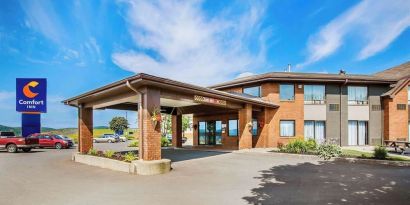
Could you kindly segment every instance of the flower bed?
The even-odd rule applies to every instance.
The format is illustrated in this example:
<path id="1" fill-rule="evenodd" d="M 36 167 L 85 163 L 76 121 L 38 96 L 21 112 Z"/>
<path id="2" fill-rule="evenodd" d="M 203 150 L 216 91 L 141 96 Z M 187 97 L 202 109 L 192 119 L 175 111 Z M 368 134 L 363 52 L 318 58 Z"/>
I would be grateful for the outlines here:
<path id="1" fill-rule="evenodd" d="M 135 153 L 130 151 L 130 152 L 125 153 L 125 154 L 121 152 L 115 152 L 111 150 L 101 151 L 96 150 L 94 149 L 90 149 L 88 153 L 88 155 L 106 158 L 120 161 L 129 162 L 129 163 L 133 161 L 138 159 L 138 158 Z"/>

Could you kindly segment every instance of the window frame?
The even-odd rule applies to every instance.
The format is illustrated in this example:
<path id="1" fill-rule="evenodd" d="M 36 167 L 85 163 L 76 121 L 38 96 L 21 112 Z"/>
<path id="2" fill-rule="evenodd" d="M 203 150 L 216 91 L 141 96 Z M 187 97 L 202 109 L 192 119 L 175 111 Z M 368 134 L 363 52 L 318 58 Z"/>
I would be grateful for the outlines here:
<path id="1" fill-rule="evenodd" d="M 296 136 L 296 120 L 286 119 L 282 119 L 284 120 L 280 120 L 279 123 L 279 136 L 282 138 L 291 138 Z M 293 136 L 282 136 L 281 133 L 281 122 L 285 122 L 283 121 L 289 121 L 293 122 Z"/>
<path id="2" fill-rule="evenodd" d="M 239 133 L 239 120 L 237 119 L 228 119 L 228 137 L 238 137 Z M 237 128 L 236 131 L 236 135 L 231 135 L 230 130 L 230 121 L 236 121 L 237 126 L 235 127 Z"/>
<path id="3" fill-rule="evenodd" d="M 324 122 L 324 139 L 328 139 L 326 137 L 326 120 L 304 120 L 304 125 L 305 127 L 305 122 L 313 122 L 313 139 L 316 140 L 316 123 L 319 122 Z M 304 136 L 305 139 L 306 136 Z M 305 133 L 303 134 L 305 135 Z"/>
<path id="4" fill-rule="evenodd" d="M 206 129 L 207 125 L 206 121 L 198 121 L 198 145 L 206 145 L 206 139 L 205 139 L 205 143 L 203 144 L 200 143 L 200 139 L 201 135 L 200 136 L 201 132 L 201 125 L 200 127 L 201 122 L 205 124 L 204 128 L 205 132 L 205 136 L 206 138 Z"/>
<path id="5" fill-rule="evenodd" d="M 324 84 L 305 84 L 303 85 L 304 93 L 304 104 L 311 105 L 321 105 L 326 104 L 326 85 Z M 324 88 L 323 91 L 324 91 L 323 96 L 324 96 L 323 100 L 315 100 L 314 99 L 308 100 L 305 99 L 306 95 L 305 88 L 306 90 L 306 86 L 320 86 Z M 319 102 L 317 103 L 316 101 L 317 101 Z"/>
<path id="6" fill-rule="evenodd" d="M 291 102 L 295 101 L 295 84 L 289 83 L 280 83 L 279 86 L 279 100 L 282 102 Z M 293 94 L 292 92 L 293 98 L 291 99 L 282 99 L 282 95 L 281 97 L 282 91 L 281 86 L 285 86 L 286 85 L 293 86 Z"/>
<path id="7" fill-rule="evenodd" d="M 369 90 L 368 86 L 356 85 L 350 85 L 348 86 L 347 87 L 347 95 L 348 105 L 368 105 L 369 103 Z M 349 100 L 349 95 L 350 95 L 349 91 L 349 87 L 357 87 L 355 88 L 359 87 L 366 88 L 366 100 L 364 101 L 357 100 L 357 96 L 355 96 L 355 98 L 356 100 Z"/>
<path id="8" fill-rule="evenodd" d="M 261 97 L 261 86 L 259 85 L 255 86 L 247 86 L 242 88 L 242 93 L 245 94 L 256 97 Z M 245 93 L 245 89 L 249 89 L 251 88 L 258 88 L 258 96 L 253 95 L 251 94 Z"/>
<path id="9" fill-rule="evenodd" d="M 259 123 L 257 119 L 252 119 L 252 128 L 251 133 L 253 137 L 258 136 L 259 132 Z M 253 123 L 256 122 L 256 133 L 254 133 Z"/>

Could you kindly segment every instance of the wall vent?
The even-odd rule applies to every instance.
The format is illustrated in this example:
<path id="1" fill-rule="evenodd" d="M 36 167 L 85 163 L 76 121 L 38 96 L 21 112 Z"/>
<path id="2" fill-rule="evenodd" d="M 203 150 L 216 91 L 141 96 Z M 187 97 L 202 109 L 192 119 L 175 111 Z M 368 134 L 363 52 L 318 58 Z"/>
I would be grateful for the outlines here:
<path id="1" fill-rule="evenodd" d="M 329 111 L 340 111 L 340 105 L 338 104 L 329 104 Z"/>
<path id="2" fill-rule="evenodd" d="M 372 111 L 381 111 L 381 105 L 372 105 Z"/>
<path id="3" fill-rule="evenodd" d="M 406 110 L 407 105 L 405 104 L 397 104 L 397 110 Z"/>

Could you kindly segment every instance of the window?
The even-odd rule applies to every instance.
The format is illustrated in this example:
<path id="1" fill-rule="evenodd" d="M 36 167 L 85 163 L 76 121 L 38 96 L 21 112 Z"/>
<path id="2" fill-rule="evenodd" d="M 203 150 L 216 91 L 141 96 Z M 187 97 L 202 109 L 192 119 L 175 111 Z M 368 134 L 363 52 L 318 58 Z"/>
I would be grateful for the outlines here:
<path id="1" fill-rule="evenodd" d="M 293 120 L 281 120 L 280 123 L 280 136 L 283 137 L 291 137 L 295 136 L 295 121 Z"/>
<path id="2" fill-rule="evenodd" d="M 348 121 L 348 145 L 364 145 L 368 144 L 368 142 L 367 135 L 368 137 L 367 131 L 368 133 L 367 124 L 368 124 L 367 121 Z"/>
<path id="3" fill-rule="evenodd" d="M 368 96 L 367 91 L 367 87 L 361 86 L 348 86 L 348 103 L 351 105 L 356 105 L 367 104 L 368 102 L 367 100 Z"/>
<path id="4" fill-rule="evenodd" d="M 406 110 L 406 107 L 409 105 L 403 104 L 397 104 L 397 110 Z"/>
<path id="5" fill-rule="evenodd" d="M 254 86 L 256 87 L 251 87 L 243 88 L 243 93 L 253 96 L 257 97 L 261 97 L 260 86 Z"/>
<path id="6" fill-rule="evenodd" d="M 305 85 L 304 88 L 304 103 L 307 104 L 324 104 L 325 102 L 325 86 L 323 85 Z"/>
<path id="7" fill-rule="evenodd" d="M 408 103 L 410 106 L 410 86 L 408 86 Z"/>
<path id="8" fill-rule="evenodd" d="M 319 143 L 323 143 L 325 140 L 325 121 L 310 121 L 310 120 L 304 122 L 304 133 L 305 139 L 314 139 Z"/>
<path id="9" fill-rule="evenodd" d="M 258 121 L 255 119 L 253 119 L 252 122 L 252 134 L 253 136 L 257 136 L 258 134 Z"/>
<path id="10" fill-rule="evenodd" d="M 294 85 L 292 84 L 280 84 L 280 100 L 283 101 L 293 101 L 294 99 Z"/>
<path id="11" fill-rule="evenodd" d="M 222 144 L 222 122 L 220 121 L 216 121 L 215 130 L 216 128 L 215 133 L 215 143 L 218 145 Z"/>
<path id="12" fill-rule="evenodd" d="M 238 136 L 238 120 L 229 120 L 228 123 L 228 130 L 229 128 L 228 135 L 231 136 Z"/>
<path id="13" fill-rule="evenodd" d="M 205 145 L 206 143 L 206 123 L 204 122 L 199 122 L 199 142 L 197 142 L 201 145 Z"/>

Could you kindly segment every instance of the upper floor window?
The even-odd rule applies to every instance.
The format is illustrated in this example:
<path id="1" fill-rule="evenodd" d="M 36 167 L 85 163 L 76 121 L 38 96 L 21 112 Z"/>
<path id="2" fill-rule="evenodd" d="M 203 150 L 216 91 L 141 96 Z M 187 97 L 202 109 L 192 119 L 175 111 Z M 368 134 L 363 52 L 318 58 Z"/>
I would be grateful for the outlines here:
<path id="1" fill-rule="evenodd" d="M 408 86 L 408 103 L 410 106 L 410 86 Z M 409 130 L 409 132 L 410 132 L 410 131 Z"/>
<path id="2" fill-rule="evenodd" d="M 325 102 L 325 86 L 323 85 L 305 85 L 304 88 L 304 100 L 305 104 L 324 104 Z"/>
<path id="3" fill-rule="evenodd" d="M 280 100 L 283 101 L 293 101 L 295 99 L 294 84 L 280 84 L 280 89 L 279 87 L 280 95 Z"/>
<path id="4" fill-rule="evenodd" d="M 243 93 L 257 97 L 261 97 L 261 88 L 260 86 L 257 86 L 253 87 L 249 87 L 243 88 Z"/>
<path id="5" fill-rule="evenodd" d="M 368 94 L 367 87 L 363 86 L 348 86 L 348 103 L 351 104 L 355 105 L 368 104 Z"/>

